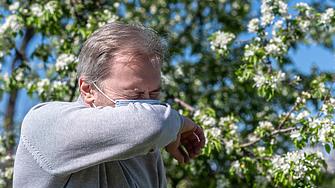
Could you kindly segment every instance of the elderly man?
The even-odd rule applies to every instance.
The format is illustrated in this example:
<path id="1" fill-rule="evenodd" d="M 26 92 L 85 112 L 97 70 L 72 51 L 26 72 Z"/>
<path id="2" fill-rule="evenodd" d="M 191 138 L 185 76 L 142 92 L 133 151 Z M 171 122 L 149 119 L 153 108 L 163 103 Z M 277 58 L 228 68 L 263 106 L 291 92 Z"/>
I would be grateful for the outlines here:
<path id="1" fill-rule="evenodd" d="M 24 119 L 21 132 L 21 136 L 14 167 L 14 187 L 82 187 L 92 188 L 99 187 L 167 187 L 166 179 L 161 154 L 159 148 L 165 148 L 180 164 L 187 163 L 193 158 L 200 153 L 200 149 L 204 147 L 205 138 L 201 128 L 188 118 L 182 116 L 167 104 L 158 104 L 158 99 L 162 86 L 160 69 L 166 47 L 163 41 L 154 31 L 139 24 L 130 25 L 119 23 L 111 23 L 100 28 L 89 37 L 85 43 L 80 54 L 78 66 L 78 76 L 81 95 L 77 102 L 52 102 L 39 104 L 31 109 Z M 183 150 L 180 144 L 184 146 L 187 152 Z"/>

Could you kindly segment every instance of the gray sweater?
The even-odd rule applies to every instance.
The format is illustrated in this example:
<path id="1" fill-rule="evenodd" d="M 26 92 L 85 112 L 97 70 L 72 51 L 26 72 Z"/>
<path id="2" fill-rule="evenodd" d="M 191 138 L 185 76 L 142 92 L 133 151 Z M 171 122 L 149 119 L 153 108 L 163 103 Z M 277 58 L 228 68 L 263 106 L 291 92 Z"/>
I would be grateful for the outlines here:
<path id="1" fill-rule="evenodd" d="M 80 97 L 77 102 L 51 102 L 39 104 L 32 108 L 23 120 L 21 135 L 14 166 L 14 188 L 39 188 L 64 187 L 77 188 L 134 187 L 167 187 L 165 173 L 161 155 L 159 149 L 174 141 L 177 134 L 183 125 L 183 117 L 167 104 L 159 105 L 153 105 L 134 103 L 127 106 L 118 108 L 106 107 L 91 108 L 84 105 Z"/>

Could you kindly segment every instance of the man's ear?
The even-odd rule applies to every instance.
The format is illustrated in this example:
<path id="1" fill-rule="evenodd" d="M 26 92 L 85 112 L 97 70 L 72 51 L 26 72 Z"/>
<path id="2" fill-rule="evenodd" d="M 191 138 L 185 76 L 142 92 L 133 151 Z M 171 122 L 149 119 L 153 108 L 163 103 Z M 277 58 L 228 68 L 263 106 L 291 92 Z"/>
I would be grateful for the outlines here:
<path id="1" fill-rule="evenodd" d="M 85 105 L 87 106 L 91 106 L 91 104 L 95 101 L 95 97 L 93 93 L 93 89 L 91 84 L 88 84 L 85 80 L 84 82 L 83 77 L 82 75 L 79 79 L 79 86 L 81 94 L 81 96 Z"/>

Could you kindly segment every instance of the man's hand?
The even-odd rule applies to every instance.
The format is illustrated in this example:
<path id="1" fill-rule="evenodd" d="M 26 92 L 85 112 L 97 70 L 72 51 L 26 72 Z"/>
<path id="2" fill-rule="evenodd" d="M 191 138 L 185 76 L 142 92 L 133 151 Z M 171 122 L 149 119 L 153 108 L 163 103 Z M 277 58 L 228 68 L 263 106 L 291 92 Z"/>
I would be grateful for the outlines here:
<path id="1" fill-rule="evenodd" d="M 188 163 L 190 162 L 190 158 L 195 158 L 195 156 L 200 154 L 201 147 L 202 148 L 204 148 L 205 142 L 205 137 L 203 132 L 199 125 L 195 124 L 193 121 L 186 117 L 182 117 L 184 118 L 184 123 L 183 127 L 178 134 L 176 140 L 165 147 L 166 151 L 170 153 L 178 162 L 181 166 L 184 163 Z M 180 143 L 182 144 L 188 153 L 188 154 L 184 151 Z"/>

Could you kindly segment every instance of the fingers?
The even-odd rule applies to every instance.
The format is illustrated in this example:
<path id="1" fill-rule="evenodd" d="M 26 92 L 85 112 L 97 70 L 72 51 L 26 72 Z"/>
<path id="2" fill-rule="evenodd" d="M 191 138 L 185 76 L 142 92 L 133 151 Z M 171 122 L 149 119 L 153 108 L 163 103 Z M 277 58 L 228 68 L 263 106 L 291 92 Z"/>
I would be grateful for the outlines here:
<path id="1" fill-rule="evenodd" d="M 189 157 L 182 147 L 183 146 L 179 146 L 179 148 L 178 149 L 183 156 L 183 160 L 184 159 L 181 164 L 180 164 L 180 161 L 179 163 L 181 166 L 183 163 L 183 162 L 187 164 L 190 163 L 190 158 Z"/>
<path id="2" fill-rule="evenodd" d="M 184 120 L 184 125 L 181 131 L 180 130 L 180 134 L 182 134 L 182 138 L 187 137 L 192 134 L 195 133 L 196 135 L 199 139 L 200 144 L 200 148 L 204 148 L 205 144 L 205 137 L 203 131 L 200 126 L 196 124 L 191 120 L 188 118 L 183 116 Z"/>
<path id="3" fill-rule="evenodd" d="M 188 153 L 190 158 L 195 158 L 195 156 L 200 154 L 200 150 L 201 150 L 199 145 L 199 141 L 197 136 L 193 134 L 189 135 L 189 136 L 182 139 L 181 142 L 184 147 Z"/>
<path id="4" fill-rule="evenodd" d="M 182 146 L 179 146 L 177 149 L 172 151 L 166 148 L 165 148 L 167 152 L 169 152 L 172 156 L 173 158 L 177 160 L 179 165 L 181 165 L 185 163 L 187 163 L 187 165 L 190 161 L 190 159 L 186 152 L 183 150 Z"/>
<path id="5" fill-rule="evenodd" d="M 206 140 L 205 136 L 203 132 L 203 131 L 199 125 L 197 125 L 197 129 L 196 129 L 195 133 L 199 139 L 199 144 L 201 148 L 204 148 Z"/>

